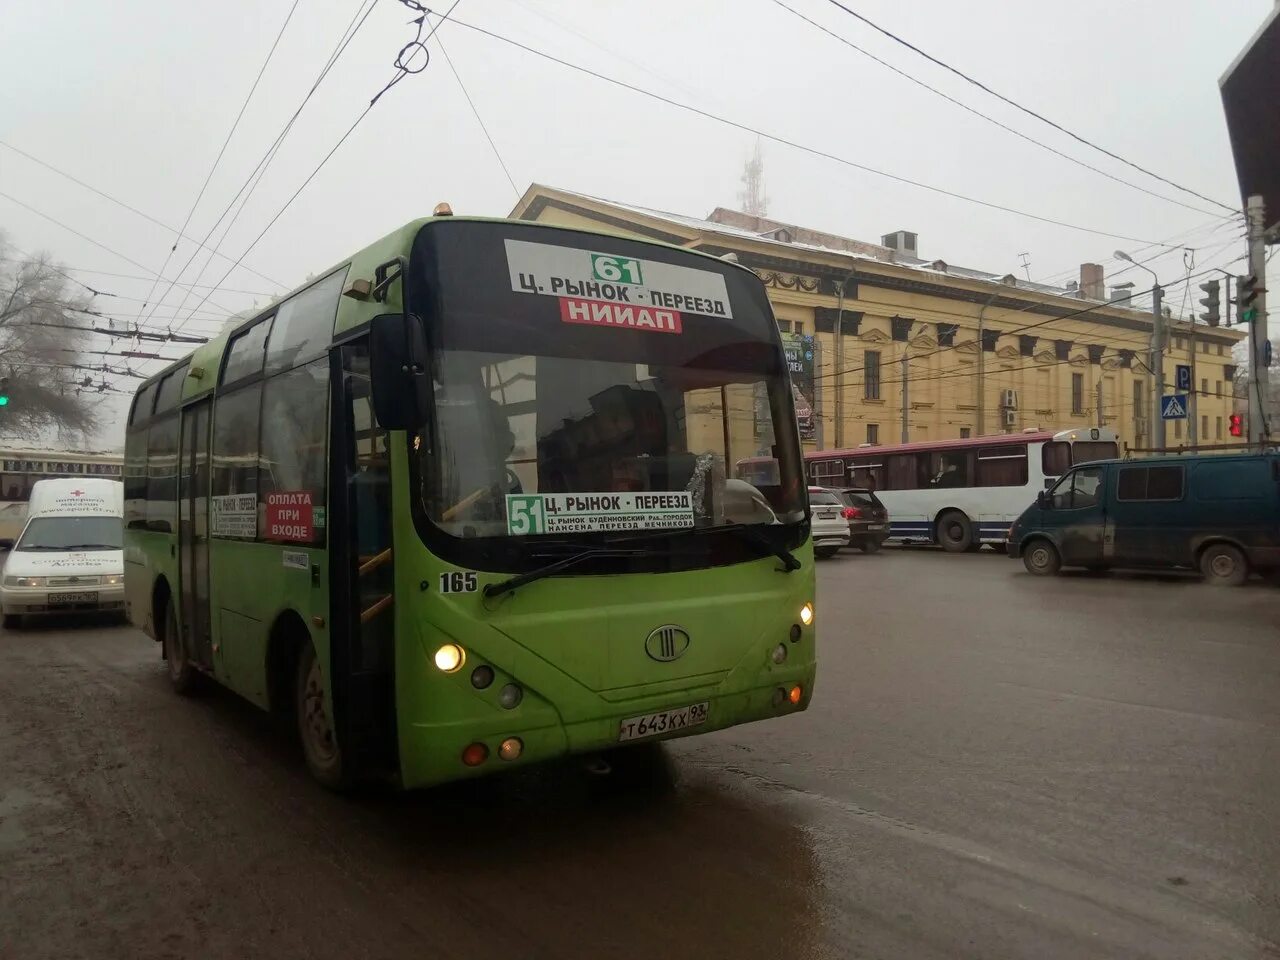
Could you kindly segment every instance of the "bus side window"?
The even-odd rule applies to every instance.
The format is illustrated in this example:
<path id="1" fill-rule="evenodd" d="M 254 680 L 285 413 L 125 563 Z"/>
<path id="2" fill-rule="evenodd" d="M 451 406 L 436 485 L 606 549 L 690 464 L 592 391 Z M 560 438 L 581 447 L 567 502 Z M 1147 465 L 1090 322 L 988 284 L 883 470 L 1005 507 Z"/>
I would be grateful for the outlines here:
<path id="1" fill-rule="evenodd" d="M 1062 476 L 1070 468 L 1072 459 L 1070 445 L 1062 441 L 1049 441 L 1044 444 L 1042 450 L 1042 468 L 1044 476 L 1048 478 Z"/>
<path id="2" fill-rule="evenodd" d="M 900 490 L 917 489 L 917 456 L 910 454 L 897 454 L 887 458 L 887 481 L 883 488 L 888 490 Z"/>

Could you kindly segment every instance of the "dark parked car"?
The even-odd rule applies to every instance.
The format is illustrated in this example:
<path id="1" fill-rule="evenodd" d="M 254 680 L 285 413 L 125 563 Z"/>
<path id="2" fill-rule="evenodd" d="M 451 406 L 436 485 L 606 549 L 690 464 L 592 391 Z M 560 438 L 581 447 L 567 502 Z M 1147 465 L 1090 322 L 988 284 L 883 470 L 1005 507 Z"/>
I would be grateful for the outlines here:
<path id="1" fill-rule="evenodd" d="M 891 533 L 887 509 L 874 492 L 867 488 L 850 487 L 838 489 L 837 493 L 846 506 L 845 515 L 849 525 L 850 537 L 850 546 L 859 548 L 865 553 L 876 552 Z"/>

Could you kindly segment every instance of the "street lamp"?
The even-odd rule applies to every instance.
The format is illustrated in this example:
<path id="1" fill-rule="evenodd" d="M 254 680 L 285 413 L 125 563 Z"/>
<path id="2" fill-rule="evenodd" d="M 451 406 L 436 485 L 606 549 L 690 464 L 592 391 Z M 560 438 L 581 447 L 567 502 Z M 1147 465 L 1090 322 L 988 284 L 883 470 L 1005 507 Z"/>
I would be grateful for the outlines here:
<path id="1" fill-rule="evenodd" d="M 1151 434 L 1156 448 L 1165 448 L 1166 436 L 1164 422 L 1161 416 L 1161 404 L 1164 391 L 1163 359 L 1165 346 L 1165 327 L 1162 305 L 1163 292 L 1156 271 L 1137 261 L 1124 251 L 1116 250 L 1113 256 L 1148 271 L 1153 276 L 1152 299 L 1152 329 L 1150 345 L 1150 367 L 1153 377 L 1153 384 L 1150 408 Z"/>

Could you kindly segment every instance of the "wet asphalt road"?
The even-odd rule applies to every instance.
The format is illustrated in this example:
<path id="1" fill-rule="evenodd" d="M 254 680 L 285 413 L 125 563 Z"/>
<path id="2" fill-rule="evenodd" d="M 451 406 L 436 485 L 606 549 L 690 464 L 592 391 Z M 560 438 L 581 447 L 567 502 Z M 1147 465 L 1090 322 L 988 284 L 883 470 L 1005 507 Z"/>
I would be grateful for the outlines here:
<path id="1" fill-rule="evenodd" d="M 573 765 L 415 795 L 335 798 L 310 783 L 290 739 L 228 693 L 185 702 L 168 692 L 155 646 L 126 626 L 65 624 L 0 634 L 0 958 L 503 958 L 700 958 L 811 957 L 1244 958 L 1280 955 L 1280 590 L 1262 585 L 1223 591 L 1174 577 L 1032 578 L 1005 557 L 894 550 L 877 556 L 846 555 L 820 566 L 820 672 L 815 702 L 808 714 L 669 744 L 631 784 L 589 778 Z"/>

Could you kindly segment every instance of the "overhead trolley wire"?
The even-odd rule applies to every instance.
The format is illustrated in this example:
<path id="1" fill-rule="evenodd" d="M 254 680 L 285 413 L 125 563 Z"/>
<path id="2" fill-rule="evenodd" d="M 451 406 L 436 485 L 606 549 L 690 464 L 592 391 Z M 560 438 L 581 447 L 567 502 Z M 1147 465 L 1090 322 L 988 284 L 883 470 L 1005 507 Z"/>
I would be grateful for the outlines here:
<path id="1" fill-rule="evenodd" d="M 292 115 L 206 234 L 200 246 L 204 247 L 245 192 L 255 188 L 297 120 L 319 87 L 363 26 L 376 5 L 376 0 L 359 0 L 351 19 L 327 61 Z M 199 252 L 198 248 L 192 254 L 155 304 L 153 310 L 166 299 L 176 282 L 194 262 Z M 218 249 L 230 228 L 229 224 L 221 239 L 213 245 L 213 252 L 226 258 Z M 212 259 L 212 254 L 196 277 L 197 283 Z M 185 295 L 178 309 L 183 309 L 187 299 Z M 223 279 L 231 274 L 229 269 Z M 239 265 L 238 261 L 232 268 Z"/>
<path id="2" fill-rule="evenodd" d="M 646 89 L 554 55 L 475 24 L 453 19 L 453 23 L 567 68 L 695 115 L 790 148 L 886 179 L 945 196 L 1063 228 L 1139 243 L 1159 244 L 1160 242 L 1081 225 L 1024 211 L 888 172 L 723 116 Z"/>
<path id="3" fill-rule="evenodd" d="M 178 245 L 178 241 L 186 230 L 215 173 L 240 122 L 298 6 L 300 0 L 294 0 L 246 96 L 243 101 L 206 177 L 189 209 L 179 233 L 172 244 L 161 268 L 147 295 L 147 302 L 154 293 L 155 288 L 165 272 Z M 143 310 L 147 306 L 144 301 Z"/>
<path id="4" fill-rule="evenodd" d="M 177 236 L 177 239 L 185 239 L 194 242 L 194 238 L 185 235 L 185 226 L 180 230 L 72 175 L 35 156 L 0 139 L 0 146 L 18 154 L 38 165 L 78 185 L 104 199 Z M 270 283 L 283 286 L 280 282 L 246 266 L 247 271 Z"/>
<path id="5" fill-rule="evenodd" d="M 1214 213 L 1156 192 L 1112 174 L 1022 132 L 955 98 L 906 71 L 888 62 L 780 0 L 772 0 L 773 3 L 843 44 L 900 76 L 962 109 L 992 124 L 1021 139 L 1106 178 L 1156 198 L 1208 216 Z M 1243 211 L 1235 211 L 1235 217 L 1243 218 Z M 1226 215 L 1217 214 L 1218 219 L 1227 219 Z"/>
<path id="6" fill-rule="evenodd" d="M 1236 214 L 1241 212 L 1238 208 L 1221 202 L 1180 184 L 1132 161 L 1092 141 L 1005 95 L 927 52 L 847 6 L 840 0 L 828 0 L 829 3 L 890 39 L 1010 106 L 1044 123 L 1077 141 L 1107 156 L 1179 190 Z"/>
<path id="7" fill-rule="evenodd" d="M 426 21 L 427 9 L 415 0 L 400 0 L 398 2 L 421 14 L 414 22 L 418 28 L 417 36 L 402 47 L 395 60 L 396 73 L 373 97 L 369 103 L 319 163 L 240 255 L 219 281 L 223 283 L 240 261 L 250 253 L 372 110 L 383 96 L 407 76 L 422 72 L 430 61 L 426 45 L 439 28 L 447 21 L 461 0 L 455 0 L 424 38 L 421 33 Z M 419 51 L 424 54 L 424 62 L 414 70 L 410 65 L 412 56 Z M 193 309 L 193 314 L 208 298 L 207 294 Z M 180 321 L 176 329 L 181 329 L 184 321 Z"/>

